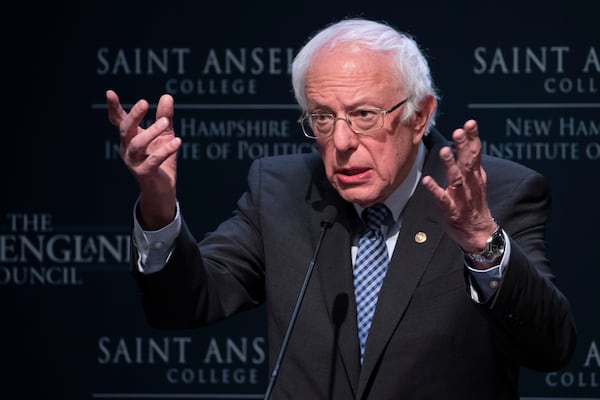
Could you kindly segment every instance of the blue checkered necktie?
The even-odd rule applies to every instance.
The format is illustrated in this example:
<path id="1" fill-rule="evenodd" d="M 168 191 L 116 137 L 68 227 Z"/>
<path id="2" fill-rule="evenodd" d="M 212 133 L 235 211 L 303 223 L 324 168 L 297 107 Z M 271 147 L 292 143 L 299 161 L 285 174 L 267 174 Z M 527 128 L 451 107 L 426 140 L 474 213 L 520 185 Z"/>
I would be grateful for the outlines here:
<path id="1" fill-rule="evenodd" d="M 360 346 L 360 360 L 362 365 L 366 341 L 375 309 L 379 292 L 389 264 L 389 258 L 384 237 L 381 230 L 381 226 L 389 210 L 384 204 L 378 204 L 364 210 L 362 214 L 366 224 L 366 230 L 359 240 L 357 254 L 354 269 L 354 283 L 357 308 L 357 315 L 358 335 Z"/>

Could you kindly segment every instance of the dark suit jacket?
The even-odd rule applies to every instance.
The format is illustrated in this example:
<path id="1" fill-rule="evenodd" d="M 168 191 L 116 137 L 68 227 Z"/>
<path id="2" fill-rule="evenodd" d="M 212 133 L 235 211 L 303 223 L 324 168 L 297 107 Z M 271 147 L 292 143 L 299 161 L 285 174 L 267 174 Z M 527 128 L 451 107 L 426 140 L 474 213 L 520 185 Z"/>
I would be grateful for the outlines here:
<path id="1" fill-rule="evenodd" d="M 485 304 L 475 303 L 468 295 L 468 277 L 460 248 L 445 233 L 432 198 L 421 184 L 405 207 L 402 227 L 378 301 L 362 367 L 359 358 L 351 260 L 351 242 L 362 226 L 352 205 L 343 201 L 326 180 L 319 154 L 305 154 L 259 159 L 250 168 L 247 192 L 243 194 L 233 215 L 197 245 L 185 223 L 169 262 L 163 271 L 145 276 L 134 272 L 141 288 L 147 319 L 153 326 L 172 329 L 201 326 L 266 302 L 271 367 L 275 359 L 319 235 L 324 206 L 332 204 L 338 209 L 337 221 L 326 233 L 271 399 L 486 399 L 518 399 L 518 371 L 521 366 L 543 371 L 557 369 L 567 364 L 575 345 L 575 326 L 568 301 L 554 285 L 545 251 L 544 233 L 550 206 L 549 186 L 541 175 L 513 162 L 487 157 L 482 161 L 488 176 L 488 201 L 494 217 L 511 237 L 510 264 L 494 297 Z M 443 183 L 446 175 L 438 156 L 439 147 L 448 143 L 436 130 L 424 139 L 428 150 L 423 172 Z M 427 234 L 424 243 L 414 239 L 418 231 Z"/>

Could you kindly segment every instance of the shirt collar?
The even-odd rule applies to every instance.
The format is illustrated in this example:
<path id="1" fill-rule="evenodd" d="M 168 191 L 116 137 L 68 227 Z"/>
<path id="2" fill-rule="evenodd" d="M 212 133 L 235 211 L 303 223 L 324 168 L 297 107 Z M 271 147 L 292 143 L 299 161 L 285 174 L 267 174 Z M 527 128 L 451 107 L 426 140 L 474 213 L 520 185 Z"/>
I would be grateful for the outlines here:
<path id="1" fill-rule="evenodd" d="M 399 225 L 401 224 L 400 218 L 405 206 L 419 184 L 422 173 L 426 150 L 423 142 L 421 141 L 418 146 L 417 155 L 411 169 L 406 177 L 398 187 L 388 197 L 384 202 L 391 212 L 393 217 L 393 221 Z M 354 206 L 360 216 L 364 208 L 355 203 Z"/>

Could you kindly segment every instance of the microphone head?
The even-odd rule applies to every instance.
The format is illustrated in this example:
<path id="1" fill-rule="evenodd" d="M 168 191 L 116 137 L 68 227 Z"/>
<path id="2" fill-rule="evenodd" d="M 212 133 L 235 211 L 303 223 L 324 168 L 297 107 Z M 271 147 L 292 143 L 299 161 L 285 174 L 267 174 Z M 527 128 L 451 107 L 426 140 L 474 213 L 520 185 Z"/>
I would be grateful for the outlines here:
<path id="1" fill-rule="evenodd" d="M 321 222 L 321 226 L 324 227 L 331 227 L 335 222 L 335 220 L 337 216 L 337 208 L 332 205 L 328 205 L 324 208 L 323 213 L 323 217 Z"/>

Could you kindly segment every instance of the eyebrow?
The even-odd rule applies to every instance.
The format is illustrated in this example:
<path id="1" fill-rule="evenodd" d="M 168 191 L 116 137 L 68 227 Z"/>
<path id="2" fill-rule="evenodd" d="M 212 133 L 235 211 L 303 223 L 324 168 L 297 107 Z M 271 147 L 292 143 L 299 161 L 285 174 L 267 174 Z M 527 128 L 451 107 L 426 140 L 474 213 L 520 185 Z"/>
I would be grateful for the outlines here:
<path id="1" fill-rule="evenodd" d="M 360 101 L 353 104 L 349 106 L 344 108 L 346 113 L 358 109 L 385 109 L 380 106 L 376 106 L 366 101 Z M 328 106 L 322 105 L 323 104 L 318 104 L 313 111 L 308 111 L 309 114 L 316 114 L 314 113 L 323 114 L 335 114 L 332 109 Z"/>

